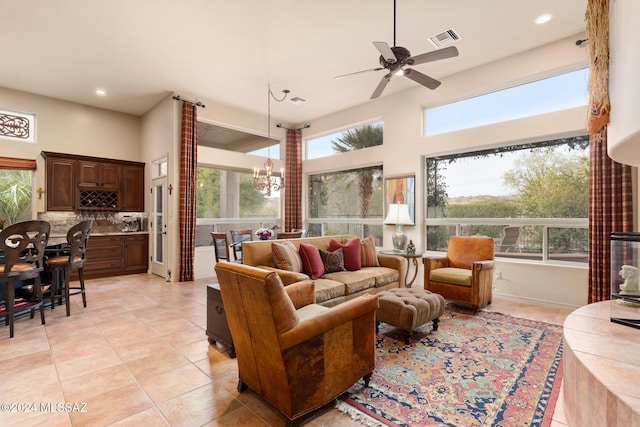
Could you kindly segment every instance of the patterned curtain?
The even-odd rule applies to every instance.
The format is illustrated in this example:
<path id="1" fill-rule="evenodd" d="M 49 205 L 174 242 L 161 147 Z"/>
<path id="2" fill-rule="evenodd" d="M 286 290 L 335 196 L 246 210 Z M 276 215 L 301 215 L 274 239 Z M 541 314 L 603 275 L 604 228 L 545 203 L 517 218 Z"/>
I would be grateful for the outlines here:
<path id="1" fill-rule="evenodd" d="M 195 229 L 196 184 L 197 162 L 197 106 L 183 101 L 181 143 L 180 180 L 180 204 L 179 208 L 180 234 L 180 264 L 179 281 L 192 281 L 194 277 Z"/>
<path id="2" fill-rule="evenodd" d="M 302 160 L 301 147 L 302 141 L 301 134 L 301 130 L 287 130 L 286 155 L 286 173 L 287 173 L 285 185 L 285 222 L 284 220 L 285 231 L 289 231 L 293 229 L 299 229 L 303 228 L 302 219 Z"/>
<path id="3" fill-rule="evenodd" d="M 589 209 L 589 239 L 590 243 L 589 262 L 589 303 L 610 299 L 611 281 L 610 238 L 611 232 L 625 232 L 633 230 L 633 217 L 631 167 L 617 163 L 607 155 L 607 124 L 609 120 L 610 105 L 608 92 L 609 62 L 609 0 L 588 0 L 586 16 L 586 29 L 589 42 L 590 68 L 589 90 L 590 94 L 589 110 L 590 156 Z"/>

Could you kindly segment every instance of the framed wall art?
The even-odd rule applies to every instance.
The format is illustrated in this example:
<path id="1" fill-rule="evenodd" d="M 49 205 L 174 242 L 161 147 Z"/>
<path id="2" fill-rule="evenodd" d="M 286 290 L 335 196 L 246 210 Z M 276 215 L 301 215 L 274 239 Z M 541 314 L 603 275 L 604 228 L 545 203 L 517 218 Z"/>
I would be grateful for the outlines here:
<path id="1" fill-rule="evenodd" d="M 403 204 L 407 204 L 409 208 L 409 213 L 415 225 L 415 175 L 411 174 L 412 175 L 405 175 L 385 177 L 385 218 L 389 211 L 389 205 L 398 203 Z"/>

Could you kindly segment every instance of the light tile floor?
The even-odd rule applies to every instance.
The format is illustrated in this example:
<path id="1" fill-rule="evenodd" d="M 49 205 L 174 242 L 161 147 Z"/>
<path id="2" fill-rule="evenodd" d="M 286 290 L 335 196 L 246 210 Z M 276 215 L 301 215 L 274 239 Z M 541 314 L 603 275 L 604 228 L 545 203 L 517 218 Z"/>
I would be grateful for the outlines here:
<path id="1" fill-rule="evenodd" d="M 23 318 L 16 321 L 14 339 L 9 339 L 8 327 L 0 327 L 0 403 L 12 403 L 23 412 L 7 412 L 5 406 L 0 407 L 0 426 L 107 426 L 284 426 L 285 419 L 252 392 L 237 393 L 237 363 L 207 343 L 206 335 L 206 285 L 213 280 L 207 279 L 186 283 L 167 283 L 161 278 L 146 273 L 109 278 L 86 280 L 88 307 L 83 309 L 80 296 L 71 297 L 71 316 L 66 318 L 63 306 L 46 311 L 46 326 L 41 326 L 38 315 L 33 319 Z M 562 324 L 569 311 L 511 302 L 494 297 L 490 310 L 553 323 Z M 362 426 L 335 409 L 329 408 L 308 422 L 307 426 Z M 566 426 L 561 398 L 554 414 L 553 427 Z"/>

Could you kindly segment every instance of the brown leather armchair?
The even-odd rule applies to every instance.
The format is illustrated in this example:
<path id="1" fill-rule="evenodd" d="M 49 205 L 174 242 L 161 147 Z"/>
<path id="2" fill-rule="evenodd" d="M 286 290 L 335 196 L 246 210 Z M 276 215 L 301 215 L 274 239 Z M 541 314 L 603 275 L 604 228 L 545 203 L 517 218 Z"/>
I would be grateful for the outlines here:
<path id="1" fill-rule="evenodd" d="M 239 372 L 238 390 L 242 392 L 250 387 L 289 419 L 288 425 L 297 425 L 303 416 L 323 406 L 338 397 L 362 377 L 367 386 L 375 365 L 375 312 L 378 306 L 377 295 L 365 295 L 330 308 L 315 304 L 314 282 L 310 280 L 298 282 L 285 287 L 277 273 L 246 265 L 220 262 L 214 267 L 220 285 L 223 303 L 237 356 Z"/>
<path id="2" fill-rule="evenodd" d="M 471 237 L 451 236 L 449 243 L 446 257 L 423 257 L 424 271 L 424 288 L 432 292 L 440 294 L 446 299 L 456 303 L 462 303 L 470 305 L 476 309 L 484 308 L 491 303 L 492 293 L 492 284 L 494 264 L 494 239 L 490 237 L 478 236 Z"/>

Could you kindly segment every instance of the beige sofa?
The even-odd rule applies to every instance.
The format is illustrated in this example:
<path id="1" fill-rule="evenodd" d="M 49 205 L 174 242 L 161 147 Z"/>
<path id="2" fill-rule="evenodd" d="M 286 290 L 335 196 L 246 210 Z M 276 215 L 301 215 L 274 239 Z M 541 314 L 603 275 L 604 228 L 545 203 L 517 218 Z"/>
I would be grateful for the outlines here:
<path id="1" fill-rule="evenodd" d="M 400 256 L 377 254 L 380 266 L 374 267 L 363 267 L 359 270 L 327 273 L 315 280 L 315 289 L 316 303 L 327 307 L 331 307 L 361 295 L 370 294 L 375 294 L 381 291 L 400 287 L 404 280 L 404 259 Z M 243 242 L 242 250 L 243 254 L 243 264 L 259 267 L 277 272 L 285 286 L 304 280 L 311 279 L 306 274 L 284 270 L 277 268 L 272 255 L 272 244 L 278 240 L 257 241 Z M 289 240 L 298 248 L 301 243 L 310 244 L 322 250 L 328 251 L 330 240 L 334 239 L 343 244 L 357 237 L 353 235 L 341 235 L 339 236 L 312 237 Z"/>

